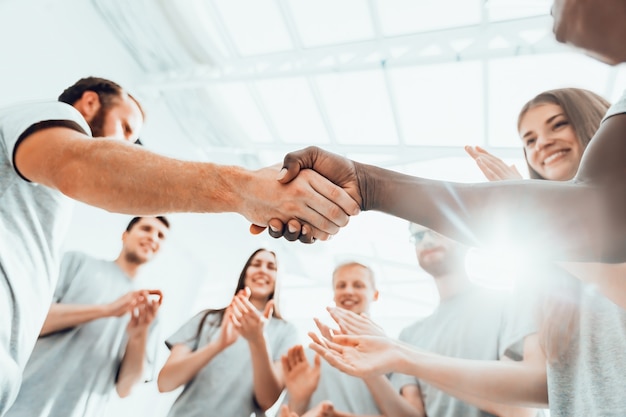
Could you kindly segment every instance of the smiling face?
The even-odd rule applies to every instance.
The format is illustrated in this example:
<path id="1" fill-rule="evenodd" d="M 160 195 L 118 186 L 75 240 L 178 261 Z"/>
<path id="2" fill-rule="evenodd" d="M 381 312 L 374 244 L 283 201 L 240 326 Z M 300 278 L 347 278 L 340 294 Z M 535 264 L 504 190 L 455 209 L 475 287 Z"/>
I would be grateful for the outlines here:
<path id="1" fill-rule="evenodd" d="M 168 227 L 158 219 L 153 217 L 143 217 L 133 225 L 129 231 L 125 231 L 122 236 L 123 246 L 123 255 L 128 262 L 138 264 L 143 264 L 151 260 L 159 251 L 163 242 L 166 238 L 169 231 Z"/>
<path id="2" fill-rule="evenodd" d="M 572 179 L 576 173 L 584 150 L 566 114 L 558 104 L 547 103 L 532 107 L 520 118 L 519 131 L 523 144 L 528 164 L 539 174 L 544 178 L 548 180 L 563 181 Z"/>
<path id="3" fill-rule="evenodd" d="M 365 313 L 369 313 L 370 304 L 378 299 L 378 292 L 375 288 L 372 275 L 370 270 L 362 265 L 358 264 L 347 264 L 336 269 L 333 276 L 334 301 L 337 307 L 351 311 L 357 314 Z"/>
<path id="4" fill-rule="evenodd" d="M 253 257 L 245 272 L 244 285 L 250 288 L 251 292 L 250 299 L 258 300 L 264 302 L 269 300 L 271 294 L 274 293 L 277 273 L 277 265 L 275 255 L 267 251 L 258 251 Z"/>

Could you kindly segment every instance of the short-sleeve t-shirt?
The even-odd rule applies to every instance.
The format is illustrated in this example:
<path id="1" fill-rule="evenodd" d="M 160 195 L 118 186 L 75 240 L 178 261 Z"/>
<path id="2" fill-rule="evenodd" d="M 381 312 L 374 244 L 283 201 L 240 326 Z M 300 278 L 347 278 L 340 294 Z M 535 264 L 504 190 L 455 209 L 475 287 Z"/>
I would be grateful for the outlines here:
<path id="1" fill-rule="evenodd" d="M 520 329 L 513 331 L 507 328 L 511 323 L 511 310 L 502 295 L 485 289 L 473 288 L 441 303 L 431 315 L 405 328 L 399 336 L 400 340 L 427 351 L 451 357 L 480 360 L 498 360 L 505 355 L 517 361 L 523 356 L 523 352 L 514 350 L 522 347 L 518 340 L 511 340 L 512 336 L 519 338 L 536 332 L 536 324 L 532 315 L 526 320 L 515 319 L 516 324 Z M 432 386 L 412 376 L 395 373 L 391 377 L 392 384 L 399 390 L 406 385 L 416 385 L 420 388 L 427 415 L 443 417 L 486 417 L 492 415 L 459 400 Z"/>
<path id="2" fill-rule="evenodd" d="M 27 181 L 19 173 L 14 164 L 14 154 L 22 140 L 39 128 L 50 126 L 64 126 L 91 135 L 90 129 L 83 117 L 74 107 L 61 102 L 45 102 L 41 103 L 29 103 L 0 109 L 0 368 L 4 370 L 0 374 L 0 416 L 17 393 L 21 372 L 27 361 L 47 313 L 57 278 L 60 255 L 59 251 L 71 217 L 72 201 L 56 190 Z"/>
<path id="3" fill-rule="evenodd" d="M 119 317 L 108 317 L 95 320 L 70 328 L 40 337 L 25 368 L 22 386 L 14 404 L 5 417 L 29 417 L 34 415 L 52 417 L 96 417 L 104 414 L 108 402 L 115 389 L 116 378 L 127 344 L 126 328 L 130 318 L 128 314 Z M 141 288 L 141 282 L 129 278 L 115 262 L 95 258 L 80 252 L 68 252 L 63 257 L 59 279 L 53 299 L 54 303 L 85 305 L 103 305 L 114 301 L 127 293 Z M 147 363 L 146 374 L 153 374 L 158 334 L 158 315 L 150 326 L 146 352 Z"/>
<path id="4" fill-rule="evenodd" d="M 198 373 L 185 387 L 168 414 L 169 417 L 202 417 L 208 415 L 239 417 L 249 417 L 253 412 L 260 416 L 265 415 L 255 406 L 253 386 L 253 373 L 249 347 L 245 338 L 239 337 L 236 342 L 217 355 L 205 366 Z M 219 337 L 220 327 L 219 321 L 221 316 L 218 312 L 210 314 L 204 322 L 198 335 L 200 323 L 206 313 L 202 312 L 192 318 L 165 342 L 170 349 L 177 344 L 184 344 L 194 351 Z M 279 318 L 271 318 L 266 324 L 265 331 L 268 348 L 273 362 L 279 361 L 289 348 L 299 343 L 297 330 L 293 324 Z"/>

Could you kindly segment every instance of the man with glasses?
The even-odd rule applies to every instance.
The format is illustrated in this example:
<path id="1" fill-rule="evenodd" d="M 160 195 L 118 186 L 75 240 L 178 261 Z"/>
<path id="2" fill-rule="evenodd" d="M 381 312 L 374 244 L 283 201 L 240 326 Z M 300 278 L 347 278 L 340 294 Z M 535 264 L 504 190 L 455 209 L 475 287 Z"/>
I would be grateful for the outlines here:
<path id="1" fill-rule="evenodd" d="M 432 314 L 403 329 L 398 339 L 426 351 L 452 357 L 481 360 L 521 360 L 523 356 L 522 342 L 525 337 L 536 332 L 532 318 L 517 321 L 514 329 L 509 321 L 506 299 L 502 294 L 482 288 L 471 282 L 465 269 L 465 259 L 469 248 L 420 225 L 410 223 L 411 242 L 415 245 L 416 257 L 422 269 L 432 276 L 440 297 L 440 303 Z M 468 417 L 501 416 L 535 416 L 536 410 L 508 406 L 480 398 L 466 396 L 464 402 L 412 376 L 393 373 L 391 380 L 405 398 L 421 398 L 426 415 L 444 417 L 463 416 Z"/>

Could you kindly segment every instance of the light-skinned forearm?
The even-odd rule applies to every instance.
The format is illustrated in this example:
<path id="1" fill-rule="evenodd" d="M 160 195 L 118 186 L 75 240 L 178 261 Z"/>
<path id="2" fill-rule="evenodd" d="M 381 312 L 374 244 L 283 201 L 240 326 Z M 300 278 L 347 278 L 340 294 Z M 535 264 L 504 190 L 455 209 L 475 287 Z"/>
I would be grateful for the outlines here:
<path id="1" fill-rule="evenodd" d="M 44 336 L 56 332 L 77 326 L 101 318 L 108 317 L 106 306 L 102 305 L 83 305 L 69 304 L 53 303 L 50 308 L 47 316 L 39 336 Z"/>
<path id="2" fill-rule="evenodd" d="M 315 237 L 323 239 L 336 232 L 348 222 L 348 214 L 358 214 L 358 205 L 349 195 L 320 175 L 309 170 L 293 183 L 283 185 L 277 181 L 278 167 L 268 167 L 253 171 L 238 167 L 178 160 L 162 156 L 133 145 L 112 139 L 91 139 L 68 128 L 48 128 L 28 136 L 17 148 L 15 154 L 16 167 L 22 175 L 32 181 L 55 189 L 72 198 L 109 211 L 137 215 L 151 215 L 175 212 L 189 212 L 208 213 L 237 212 L 255 225 L 264 226 L 274 217 L 284 222 L 291 218 L 298 218 L 311 224 Z"/>
<path id="3" fill-rule="evenodd" d="M 385 416 L 402 417 L 427 417 L 423 409 L 419 410 L 405 400 L 384 375 L 380 375 L 373 377 L 363 379 L 366 384 L 378 407 Z"/>
<path id="4" fill-rule="evenodd" d="M 139 382 L 144 372 L 144 368 L 146 353 L 146 348 L 148 335 L 146 330 L 135 335 L 128 340 L 123 358 L 121 362 L 118 377 L 116 384 L 116 389 L 118 394 L 122 399 L 131 393 L 133 386 Z"/>
<path id="5" fill-rule="evenodd" d="M 248 342 L 250 350 L 253 370 L 253 375 L 254 393 L 257 404 L 262 410 L 266 410 L 274 404 L 282 392 L 283 384 L 277 372 L 275 364 L 271 360 L 268 343 L 264 337 Z"/>
<path id="6" fill-rule="evenodd" d="M 61 128 L 52 128 L 34 134 L 18 148 L 18 155 L 31 151 L 30 146 L 44 146 L 48 154 L 46 159 L 24 157 L 19 165 L 22 172 L 32 181 L 55 188 L 72 198 L 110 211 L 141 215 L 175 212 L 216 212 L 239 211 L 242 199 L 236 194 L 251 176 L 251 172 L 240 168 L 203 163 L 175 160 L 120 141 L 107 139 L 86 139 L 80 133 Z M 39 166 L 31 167 L 35 160 Z"/>
<path id="7" fill-rule="evenodd" d="M 458 398 L 472 403 L 480 408 L 487 407 L 488 403 L 482 403 L 478 406 L 479 399 L 486 400 L 491 403 L 497 403 L 524 407 L 547 408 L 547 380 L 545 367 L 531 366 L 522 362 L 487 361 L 453 358 L 421 351 L 411 346 L 397 341 L 398 357 L 393 371 L 414 376 Z"/>
<path id="8" fill-rule="evenodd" d="M 299 398 L 293 397 L 289 392 L 289 397 L 288 406 L 290 410 L 300 416 L 310 409 L 310 401 L 312 394 L 305 397 Z"/>
<path id="9" fill-rule="evenodd" d="M 157 384 L 160 392 L 170 392 L 187 383 L 196 376 L 198 372 L 223 350 L 217 342 L 212 342 L 195 351 L 190 351 L 183 354 L 171 355 L 159 373 Z"/>

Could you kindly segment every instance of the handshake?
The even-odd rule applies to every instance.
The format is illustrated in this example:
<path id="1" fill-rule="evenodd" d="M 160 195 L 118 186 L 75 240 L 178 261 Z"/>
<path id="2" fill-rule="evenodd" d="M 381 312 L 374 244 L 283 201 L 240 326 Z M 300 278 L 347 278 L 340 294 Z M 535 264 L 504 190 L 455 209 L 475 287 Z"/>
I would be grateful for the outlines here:
<path id="1" fill-rule="evenodd" d="M 260 225 L 253 222 L 249 230 L 254 234 L 259 234 L 269 227 L 269 234 L 275 238 L 283 237 L 290 241 L 299 240 L 304 243 L 312 243 L 318 240 L 326 240 L 347 224 L 350 216 L 358 214 L 362 210 L 372 209 L 371 198 L 368 194 L 368 179 L 366 166 L 316 147 L 309 147 L 305 149 L 287 154 L 277 178 L 278 182 L 286 186 L 298 178 L 307 182 L 309 187 L 295 196 L 307 205 L 305 210 L 296 211 L 296 207 L 281 210 L 281 214 L 292 212 L 290 218 L 283 216 L 270 218 L 266 224 Z"/>

